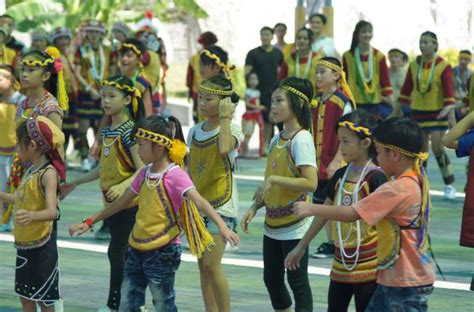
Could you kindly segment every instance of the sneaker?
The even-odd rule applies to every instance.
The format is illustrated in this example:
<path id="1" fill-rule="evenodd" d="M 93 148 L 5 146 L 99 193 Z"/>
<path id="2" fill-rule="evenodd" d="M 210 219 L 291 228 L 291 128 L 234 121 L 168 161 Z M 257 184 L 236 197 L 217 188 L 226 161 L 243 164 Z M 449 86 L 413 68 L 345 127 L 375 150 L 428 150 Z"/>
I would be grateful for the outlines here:
<path id="1" fill-rule="evenodd" d="M 140 308 L 140 312 L 148 312 L 148 310 L 146 306 L 141 306 Z"/>
<path id="2" fill-rule="evenodd" d="M 239 246 L 235 246 L 231 245 L 228 241 L 225 248 L 225 252 L 235 252 L 239 250 Z"/>
<path id="3" fill-rule="evenodd" d="M 106 227 L 102 226 L 99 230 L 95 232 L 95 235 L 94 235 L 97 240 L 109 240 L 110 238 L 110 232 L 108 227 Z"/>
<path id="4" fill-rule="evenodd" d="M 91 160 L 87 158 L 85 159 L 83 159 L 81 164 L 81 168 L 82 170 L 87 172 L 92 170 L 92 165 L 93 167 Z"/>
<path id="5" fill-rule="evenodd" d="M 335 249 L 335 245 L 333 243 L 327 242 L 323 242 L 318 248 L 316 252 L 311 255 L 312 258 L 321 259 L 330 258 L 334 256 Z"/>
<path id="6" fill-rule="evenodd" d="M 443 198 L 449 200 L 455 200 L 456 198 L 456 189 L 451 185 L 446 185 L 444 189 L 444 193 Z"/>
<path id="7" fill-rule="evenodd" d="M 118 310 L 115 310 L 111 309 L 106 305 L 102 306 L 99 310 L 98 308 L 97 312 L 118 312 Z"/>
<path id="8" fill-rule="evenodd" d="M 0 227 L 0 232 L 11 232 L 13 228 L 13 224 L 11 219 L 10 221 L 4 224 L 1 224 Z"/>

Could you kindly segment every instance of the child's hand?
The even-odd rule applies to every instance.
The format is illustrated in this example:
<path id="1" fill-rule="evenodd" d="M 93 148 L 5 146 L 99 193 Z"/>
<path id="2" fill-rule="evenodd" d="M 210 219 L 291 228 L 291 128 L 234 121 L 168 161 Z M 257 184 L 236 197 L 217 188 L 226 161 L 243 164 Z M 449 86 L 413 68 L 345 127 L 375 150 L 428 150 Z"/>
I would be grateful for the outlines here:
<path id="1" fill-rule="evenodd" d="M 293 212 L 296 217 L 301 218 L 312 216 L 314 211 L 311 203 L 300 201 L 299 202 L 295 202 L 293 205 Z"/>
<path id="2" fill-rule="evenodd" d="M 33 221 L 32 216 L 32 212 L 24 209 L 19 209 L 15 214 L 15 219 L 20 225 L 24 226 L 29 224 Z"/>
<path id="3" fill-rule="evenodd" d="M 59 195 L 60 200 L 62 200 L 66 198 L 76 187 L 76 185 L 74 184 L 70 184 L 64 183 L 59 186 L 60 190 L 60 197 Z"/>
<path id="4" fill-rule="evenodd" d="M 256 213 L 256 207 L 254 203 L 252 206 L 253 207 L 250 207 L 241 220 L 241 228 L 243 232 L 247 234 L 249 233 L 248 226 L 254 217 Z"/>
<path id="5" fill-rule="evenodd" d="M 260 105 L 256 108 L 260 111 L 265 111 L 266 109 L 266 107 L 262 105 Z"/>
<path id="6" fill-rule="evenodd" d="M 295 270 L 299 268 L 300 266 L 300 261 L 303 256 L 305 252 L 298 244 L 295 248 L 288 253 L 285 259 L 284 263 L 287 270 Z"/>
<path id="7" fill-rule="evenodd" d="M 79 224 L 74 224 L 69 227 L 69 232 L 70 236 L 75 237 L 81 235 L 86 232 L 90 229 L 88 225 L 85 223 L 77 223 Z"/>
<path id="8" fill-rule="evenodd" d="M 441 111 L 437 117 L 437 119 L 441 119 L 446 117 L 450 112 L 450 111 L 455 109 L 455 105 L 447 105 L 449 106 L 444 106 L 444 107 Z"/>
<path id="9" fill-rule="evenodd" d="M 224 116 L 232 116 L 233 112 L 234 114 L 235 106 L 231 101 L 230 97 L 227 97 L 220 100 L 219 107 L 219 113 L 221 117 Z"/>
<path id="10" fill-rule="evenodd" d="M 90 95 L 93 100 L 98 100 L 102 97 L 100 97 L 100 94 L 95 88 L 91 88 L 89 92 Z"/>
<path id="11" fill-rule="evenodd" d="M 113 201 L 123 194 L 127 188 L 127 186 L 122 185 L 122 183 L 115 185 L 110 187 L 105 193 L 105 195 L 107 199 L 108 202 L 112 202 Z"/>
<path id="12" fill-rule="evenodd" d="M 226 226 L 225 228 L 220 230 L 220 233 L 223 238 L 226 242 L 229 242 L 232 246 L 236 246 L 240 245 L 240 239 L 238 235 L 233 231 L 231 230 Z"/>

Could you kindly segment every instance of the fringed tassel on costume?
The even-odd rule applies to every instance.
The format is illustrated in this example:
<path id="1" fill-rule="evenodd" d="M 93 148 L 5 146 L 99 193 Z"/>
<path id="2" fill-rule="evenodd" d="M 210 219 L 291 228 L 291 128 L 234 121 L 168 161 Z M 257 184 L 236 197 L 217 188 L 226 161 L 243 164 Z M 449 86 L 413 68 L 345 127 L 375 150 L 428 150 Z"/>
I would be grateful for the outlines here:
<path id="1" fill-rule="evenodd" d="M 195 255 L 200 259 L 206 250 L 210 250 L 214 244 L 214 240 L 213 238 L 206 228 L 201 216 L 196 206 L 193 202 L 189 200 L 185 200 L 182 205 L 179 213 L 181 226 L 185 233 L 188 241 L 191 254 Z"/>

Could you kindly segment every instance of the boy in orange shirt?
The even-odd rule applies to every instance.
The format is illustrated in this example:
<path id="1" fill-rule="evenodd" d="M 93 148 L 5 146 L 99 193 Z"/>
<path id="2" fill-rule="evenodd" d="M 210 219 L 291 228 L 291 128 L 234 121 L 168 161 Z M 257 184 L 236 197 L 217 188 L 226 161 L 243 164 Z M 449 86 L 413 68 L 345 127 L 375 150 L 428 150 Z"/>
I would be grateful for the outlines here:
<path id="1" fill-rule="evenodd" d="M 432 292 L 435 279 L 432 260 L 428 252 L 428 232 L 431 210 L 428 180 L 425 172 L 421 165 L 429 155 L 420 151 L 423 144 L 423 134 L 421 129 L 415 122 L 405 118 L 393 118 L 385 121 L 376 128 L 372 135 L 376 143 L 377 159 L 381 167 L 388 176 L 393 176 L 395 180 L 385 183 L 367 197 L 350 206 L 336 206 L 317 205 L 301 202 L 294 203 L 294 212 L 297 217 L 314 216 L 346 222 L 351 222 L 361 219 L 368 224 L 377 228 L 379 242 L 384 241 L 377 248 L 378 270 L 377 285 L 366 311 L 390 311 L 396 308 L 409 311 L 415 307 L 417 311 L 428 311 L 428 297 Z"/>

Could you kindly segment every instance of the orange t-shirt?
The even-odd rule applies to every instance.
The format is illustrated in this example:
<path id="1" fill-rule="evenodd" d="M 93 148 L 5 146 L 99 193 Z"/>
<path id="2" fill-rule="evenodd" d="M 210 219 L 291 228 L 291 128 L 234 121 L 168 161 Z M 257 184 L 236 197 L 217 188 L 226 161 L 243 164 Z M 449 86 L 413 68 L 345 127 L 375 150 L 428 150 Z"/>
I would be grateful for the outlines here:
<path id="1" fill-rule="evenodd" d="M 409 177 L 405 175 L 382 185 L 374 192 L 367 197 L 352 205 L 353 208 L 364 221 L 369 225 L 374 226 L 384 218 L 393 220 L 401 226 L 407 226 L 417 217 L 421 208 L 421 190 L 416 177 L 411 175 Z M 400 231 L 401 241 L 401 247 L 399 257 L 393 265 L 387 269 L 378 271 L 377 283 L 385 286 L 396 287 L 412 287 L 433 284 L 435 280 L 435 275 L 431 255 L 427 252 L 422 254 L 417 245 L 417 229 L 404 229 Z M 385 240 L 381 237 L 378 238 L 379 244 Z"/>

